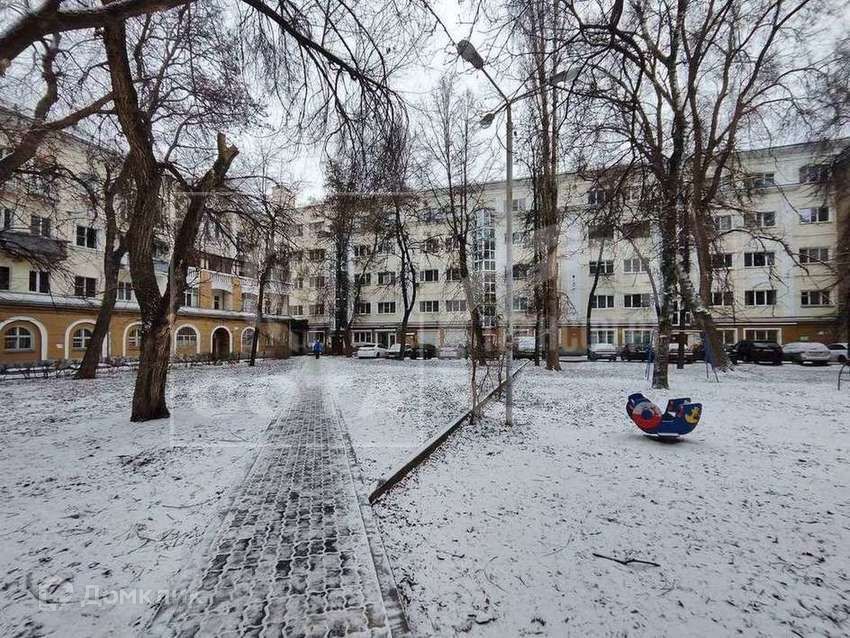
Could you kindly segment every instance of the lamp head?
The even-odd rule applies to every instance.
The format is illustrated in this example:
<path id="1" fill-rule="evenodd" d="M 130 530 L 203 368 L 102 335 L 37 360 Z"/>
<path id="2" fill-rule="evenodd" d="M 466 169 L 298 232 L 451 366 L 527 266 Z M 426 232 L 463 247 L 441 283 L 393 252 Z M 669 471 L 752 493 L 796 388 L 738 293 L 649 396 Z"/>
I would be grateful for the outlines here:
<path id="1" fill-rule="evenodd" d="M 550 83 L 554 85 L 573 81 L 578 75 L 578 70 L 573 68 L 563 71 L 558 72 L 554 74 L 550 77 Z"/>
<path id="2" fill-rule="evenodd" d="M 483 69 L 484 61 L 475 48 L 469 40 L 460 40 L 456 46 L 457 52 L 460 57 L 476 69 L 479 70 Z"/>
<path id="3" fill-rule="evenodd" d="M 495 117 L 495 113 L 488 113 L 481 118 L 480 122 L 481 128 L 488 128 L 492 123 Z"/>

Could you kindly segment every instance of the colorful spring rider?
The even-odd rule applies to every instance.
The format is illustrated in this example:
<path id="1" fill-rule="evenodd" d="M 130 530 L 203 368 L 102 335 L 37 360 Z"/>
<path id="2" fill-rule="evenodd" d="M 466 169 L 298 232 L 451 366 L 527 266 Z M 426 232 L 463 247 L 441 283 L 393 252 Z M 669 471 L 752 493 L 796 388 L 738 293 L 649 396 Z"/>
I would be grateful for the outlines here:
<path id="1" fill-rule="evenodd" d="M 645 434 L 656 438 L 675 439 L 692 431 L 698 425 L 701 415 L 702 405 L 698 403 L 691 403 L 689 398 L 672 399 L 668 401 L 667 407 L 664 413 L 650 400 L 640 393 L 636 393 L 629 396 L 625 411 L 632 420 Z"/>

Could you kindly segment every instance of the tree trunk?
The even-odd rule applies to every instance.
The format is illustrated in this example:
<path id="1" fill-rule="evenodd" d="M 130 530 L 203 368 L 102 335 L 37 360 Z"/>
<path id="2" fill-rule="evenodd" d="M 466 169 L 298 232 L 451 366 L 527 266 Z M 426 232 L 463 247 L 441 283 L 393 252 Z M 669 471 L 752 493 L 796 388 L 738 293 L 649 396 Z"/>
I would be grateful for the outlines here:
<path id="1" fill-rule="evenodd" d="M 170 414 L 166 404 L 165 390 L 171 349 L 171 325 L 164 313 L 157 322 L 146 329 L 143 335 L 140 361 L 133 399 L 131 421 L 143 421 L 168 417 Z"/>
<path id="2" fill-rule="evenodd" d="M 592 305 L 591 301 L 595 294 L 597 288 L 600 275 L 600 266 L 602 259 L 605 244 L 604 238 L 600 240 L 600 245 L 597 257 L 595 273 L 591 288 L 588 295 L 586 314 L 586 328 L 585 332 L 586 342 L 586 347 L 589 351 L 591 344 L 591 333 Z"/>
<path id="3" fill-rule="evenodd" d="M 105 288 L 92 335 L 79 368 L 75 375 L 75 379 L 92 379 L 96 377 L 97 368 L 101 358 L 103 343 L 108 333 L 111 321 L 112 313 L 117 299 L 118 265 L 123 255 L 124 250 L 112 251 L 107 249 L 104 259 L 104 268 Z"/>
<path id="4" fill-rule="evenodd" d="M 661 236 L 661 275 L 660 306 L 657 319 L 658 325 L 658 336 L 654 352 L 655 356 L 652 387 L 656 389 L 669 389 L 668 365 L 669 361 L 669 348 L 672 325 L 670 317 L 671 301 L 671 296 L 676 284 L 677 257 L 678 251 L 676 235 L 677 231 L 675 198 L 672 198 L 672 203 L 668 205 L 668 209 L 662 212 L 662 222 L 660 226 Z"/>
<path id="5" fill-rule="evenodd" d="M 559 319 L 560 315 L 558 289 L 557 243 L 550 240 L 546 257 L 546 276 L 547 280 L 546 293 L 546 325 L 548 340 L 547 347 L 546 366 L 547 370 L 561 370 L 559 355 Z"/>

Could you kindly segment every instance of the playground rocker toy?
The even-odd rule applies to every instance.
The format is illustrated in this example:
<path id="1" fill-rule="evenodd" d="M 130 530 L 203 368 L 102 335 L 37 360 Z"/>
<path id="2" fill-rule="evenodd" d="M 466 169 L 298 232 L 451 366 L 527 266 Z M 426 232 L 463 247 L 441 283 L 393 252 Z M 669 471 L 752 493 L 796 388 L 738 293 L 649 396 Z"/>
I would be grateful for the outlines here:
<path id="1" fill-rule="evenodd" d="M 636 393 L 629 396 L 625 411 L 631 419 L 644 434 L 656 438 L 675 439 L 691 432 L 698 425 L 701 415 L 702 405 L 698 403 L 691 403 L 689 398 L 670 399 L 664 413 L 650 400 L 640 393 Z"/>

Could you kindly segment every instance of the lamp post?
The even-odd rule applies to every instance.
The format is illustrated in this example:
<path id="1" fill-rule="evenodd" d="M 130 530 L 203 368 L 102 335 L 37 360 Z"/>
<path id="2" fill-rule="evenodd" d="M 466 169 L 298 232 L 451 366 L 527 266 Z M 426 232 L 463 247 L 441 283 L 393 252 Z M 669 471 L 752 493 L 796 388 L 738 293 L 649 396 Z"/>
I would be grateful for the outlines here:
<path id="1" fill-rule="evenodd" d="M 502 99 L 506 117 L 506 138 L 505 142 L 506 156 L 505 201 L 506 224 L 505 235 L 505 359 L 506 377 L 505 389 L 506 409 L 506 425 L 512 425 L 512 414 L 513 400 L 511 375 L 513 362 L 513 195 L 513 137 L 512 104 L 535 94 L 533 90 L 510 99 L 495 82 L 484 66 L 484 60 L 469 40 L 460 40 L 456 46 L 458 55 L 477 70 L 481 71 Z M 551 76 L 550 81 L 552 85 L 574 79 L 577 75 L 574 70 L 559 72 Z M 501 108 L 483 116 L 480 122 L 483 128 L 488 128 Z"/>

